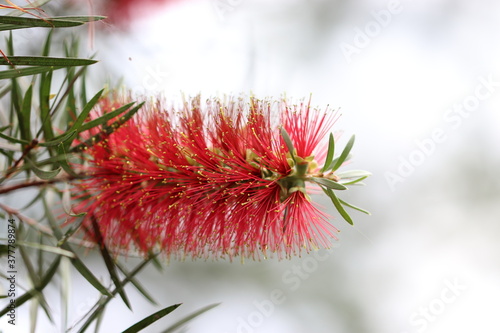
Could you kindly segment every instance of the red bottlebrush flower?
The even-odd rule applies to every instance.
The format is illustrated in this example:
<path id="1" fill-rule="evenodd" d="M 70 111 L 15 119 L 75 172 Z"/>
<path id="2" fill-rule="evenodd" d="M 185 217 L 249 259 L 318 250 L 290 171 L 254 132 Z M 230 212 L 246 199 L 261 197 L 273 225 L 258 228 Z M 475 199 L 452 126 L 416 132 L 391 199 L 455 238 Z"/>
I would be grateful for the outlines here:
<path id="1" fill-rule="evenodd" d="M 106 14 L 110 20 L 114 22 L 122 25 L 126 25 L 135 17 L 140 17 L 157 11 L 159 7 L 163 6 L 168 3 L 174 2 L 176 0 L 144 0 L 140 1 L 136 0 L 104 0 L 104 9 Z"/>
<path id="2" fill-rule="evenodd" d="M 305 187 L 306 182 L 317 184 L 334 200 L 331 189 L 345 189 L 339 177 L 329 170 L 334 166 L 332 135 L 329 147 L 323 139 L 335 121 L 335 113 L 328 109 L 322 112 L 303 102 L 297 105 L 289 105 L 284 101 L 249 99 L 208 100 L 203 105 L 199 96 L 185 102 L 182 108 L 165 107 L 159 102 L 147 105 L 144 112 L 137 115 L 103 140 L 87 149 L 89 160 L 84 168 L 90 177 L 76 184 L 77 197 L 84 199 L 74 208 L 76 212 L 87 212 L 83 224 L 90 237 L 99 238 L 92 230 L 92 220 L 97 221 L 100 232 L 108 247 L 124 249 L 135 248 L 144 254 L 159 248 L 168 255 L 200 257 L 239 256 L 257 258 L 268 252 L 289 256 L 321 247 L 328 247 L 337 230 L 310 200 Z M 110 112 L 113 104 L 105 99 L 101 105 L 101 113 Z M 353 183 L 364 178 L 359 175 L 346 177 Z M 327 164 L 319 170 L 320 163 Z"/>

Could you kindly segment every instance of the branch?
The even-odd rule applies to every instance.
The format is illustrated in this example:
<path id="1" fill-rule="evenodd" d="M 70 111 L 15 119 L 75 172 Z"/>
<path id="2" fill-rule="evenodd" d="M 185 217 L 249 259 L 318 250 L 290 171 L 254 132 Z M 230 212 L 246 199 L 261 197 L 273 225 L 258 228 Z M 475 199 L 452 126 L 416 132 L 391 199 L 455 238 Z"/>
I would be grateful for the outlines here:
<path id="1" fill-rule="evenodd" d="M 57 183 L 70 181 L 72 180 L 85 178 L 87 176 L 83 174 L 79 174 L 75 175 L 68 175 L 60 178 L 56 178 L 48 180 L 39 180 L 27 182 L 22 183 L 10 186 L 0 186 L 0 195 L 23 188 L 34 187 L 44 186 Z"/>
<path id="2" fill-rule="evenodd" d="M 30 226 L 36 229 L 40 232 L 48 236 L 55 237 L 53 231 L 48 227 L 42 224 L 34 219 L 24 215 L 17 210 L 13 208 L 0 203 L 0 209 L 4 210 L 7 214 L 15 216 L 22 222 L 24 222 Z M 71 237 L 67 241 L 84 247 L 90 248 L 94 247 L 95 244 L 91 242 L 83 240 L 75 239 Z"/>

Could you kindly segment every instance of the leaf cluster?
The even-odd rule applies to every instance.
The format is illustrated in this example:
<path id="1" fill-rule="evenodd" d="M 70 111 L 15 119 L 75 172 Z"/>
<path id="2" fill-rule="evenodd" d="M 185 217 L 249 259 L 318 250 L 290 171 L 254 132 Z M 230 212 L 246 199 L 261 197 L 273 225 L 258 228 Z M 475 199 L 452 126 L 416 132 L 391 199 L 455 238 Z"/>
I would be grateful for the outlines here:
<path id="1" fill-rule="evenodd" d="M 38 308 L 42 309 L 49 320 L 54 323 L 50 306 L 44 292 L 47 286 L 57 284 L 60 291 L 63 307 L 63 326 L 66 331 L 79 332 L 87 331 L 94 323 L 96 332 L 102 320 L 106 306 L 118 295 L 129 309 L 133 308 L 124 288 L 130 284 L 153 304 L 157 304 L 136 277 L 146 265 L 151 262 L 160 267 L 155 254 L 151 254 L 133 269 L 129 270 L 100 242 L 100 254 L 109 274 L 111 285 L 107 286 L 96 276 L 79 255 L 78 248 L 90 245 L 75 237 L 79 222 L 63 228 L 52 213 L 53 207 L 48 194 L 55 194 L 65 207 L 71 207 L 69 192 L 56 185 L 87 176 L 75 170 L 73 161 L 79 161 L 85 149 L 98 142 L 124 124 L 141 108 L 143 104 L 130 103 L 89 121 L 89 115 L 104 94 L 104 88 L 89 98 L 86 85 L 86 74 L 89 66 L 97 62 L 93 57 L 79 58 L 79 42 L 74 38 L 62 43 L 64 57 L 51 57 L 54 30 L 79 26 L 89 22 L 103 20 L 104 16 L 85 16 L 41 17 L 32 13 L 31 17 L 10 15 L 0 15 L 0 31 L 6 32 L 5 46 L 1 47 L 0 70 L 0 197 L 25 187 L 36 187 L 39 193 L 21 210 L 14 209 L 0 202 L 0 219 L 16 219 L 16 253 L 18 264 L 26 267 L 30 287 L 14 300 L 18 308 L 29 302 L 32 331 L 36 328 Z M 74 325 L 68 325 L 68 292 L 71 266 L 92 286 L 99 292 L 100 298 L 85 316 Z M 47 30 L 47 36 L 38 55 L 17 55 L 12 30 L 42 28 Z M 175 304 L 162 309 L 128 328 L 125 332 L 138 332 L 175 310 L 181 304 Z M 170 332 L 215 306 L 215 304 L 206 307 L 180 320 L 164 332 Z M 38 221 L 24 215 L 21 211 L 37 205 L 43 207 L 43 217 Z M 82 137 L 82 132 L 98 129 L 93 137 Z M 0 257 L 8 257 L 8 247 L 1 245 Z M 5 316 L 9 310 L 7 306 L 0 310 L 0 317 Z M 15 6 L 20 14 L 28 13 L 26 9 Z M 0 272 L 1 278 L 7 278 L 6 273 Z M 7 239 L 0 239 L 3 244 Z"/>
<path id="2" fill-rule="evenodd" d="M 304 180 L 314 183 L 319 186 L 330 199 L 339 213 L 349 224 L 353 225 L 353 220 L 345 208 L 346 207 L 362 212 L 369 215 L 370 213 L 366 210 L 349 203 L 337 197 L 334 190 L 348 190 L 347 185 L 365 185 L 362 181 L 372 174 L 363 170 L 353 170 L 337 173 L 336 171 L 346 162 L 351 158 L 351 151 L 354 145 L 355 139 L 354 135 L 351 137 L 342 151 L 339 156 L 335 157 L 335 139 L 332 133 L 329 136 L 329 141 L 327 153 L 323 167 L 320 169 L 320 173 L 316 175 L 305 177 Z M 289 135 L 285 129 L 281 127 L 281 135 L 289 151 L 294 163 L 296 164 L 295 149 Z M 306 164 L 304 170 L 308 169 Z"/>

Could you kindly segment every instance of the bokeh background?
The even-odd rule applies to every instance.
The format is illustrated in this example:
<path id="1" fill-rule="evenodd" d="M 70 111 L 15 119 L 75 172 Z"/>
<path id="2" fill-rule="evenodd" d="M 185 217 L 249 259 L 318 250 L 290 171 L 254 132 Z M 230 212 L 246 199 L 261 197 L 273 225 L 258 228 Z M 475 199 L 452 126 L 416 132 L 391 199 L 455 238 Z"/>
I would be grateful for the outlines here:
<path id="1" fill-rule="evenodd" d="M 354 213 L 354 227 L 342 220 L 322 197 L 314 197 L 333 217 L 332 221 L 342 232 L 330 252 L 324 250 L 289 260 L 244 261 L 171 261 L 161 273 L 151 266 L 139 278 L 160 304 L 156 308 L 131 289 L 133 313 L 118 299 L 111 304 L 101 325 L 103 332 L 118 332 L 166 305 L 183 302 L 183 306 L 145 331 L 157 333 L 179 318 L 212 303 L 222 303 L 189 324 L 181 332 L 227 333 L 234 332 L 292 333 L 313 332 L 396 333 L 499 332 L 500 290 L 500 153 L 500 2 L 492 0 L 377 1 L 373 0 L 180 0 L 168 3 L 159 1 L 133 9 L 136 17 L 96 24 L 93 39 L 82 36 L 101 62 L 91 69 L 96 90 L 106 82 L 121 82 L 138 94 L 162 93 L 171 98 L 200 93 L 204 96 L 249 93 L 260 97 L 285 95 L 296 99 L 312 97 L 312 105 L 340 108 L 342 115 L 335 128 L 344 132 L 342 144 L 355 132 L 357 140 L 351 168 L 372 171 L 366 187 L 352 189 L 344 197 L 372 212 L 371 216 Z M 73 323 L 97 301 L 96 291 L 74 272 L 70 296 L 74 307 L 70 319 Z M 102 277 L 108 276 L 99 258 L 86 258 Z M 93 11 L 99 11 L 99 3 L 94 1 Z M 132 267 L 136 259 L 127 259 Z"/>

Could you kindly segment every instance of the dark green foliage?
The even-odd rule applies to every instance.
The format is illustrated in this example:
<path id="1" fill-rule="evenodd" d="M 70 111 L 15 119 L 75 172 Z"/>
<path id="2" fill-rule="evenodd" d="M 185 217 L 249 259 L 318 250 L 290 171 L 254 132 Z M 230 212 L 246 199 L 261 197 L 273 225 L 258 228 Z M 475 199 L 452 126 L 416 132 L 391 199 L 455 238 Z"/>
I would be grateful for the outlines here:
<path id="1" fill-rule="evenodd" d="M 76 237 L 81 224 L 81 217 L 67 212 L 77 220 L 68 227 L 63 227 L 60 221 L 55 217 L 53 203 L 47 200 L 49 191 L 69 207 L 71 198 L 59 185 L 86 176 L 74 169 L 72 160 L 81 158 L 82 148 L 95 144 L 124 124 L 142 107 L 143 103 L 129 103 L 111 112 L 90 120 L 89 114 L 104 96 L 104 90 L 96 92 L 89 101 L 85 78 L 87 67 L 97 62 L 93 57 L 80 58 L 78 40 L 63 41 L 62 57 L 51 57 L 55 45 L 52 40 L 55 29 L 76 27 L 92 21 L 103 20 L 102 16 L 37 17 L 18 12 L 21 16 L 0 15 L 0 32 L 31 28 L 43 28 L 47 30 L 47 36 L 38 55 L 16 55 L 15 42 L 12 32 L 0 48 L 3 53 L 0 57 L 0 98 L 7 112 L 4 118 L 9 122 L 0 124 L 0 150 L 4 163 L 0 168 L 0 196 L 27 187 L 35 187 L 40 191 L 24 208 L 42 205 L 43 212 L 37 221 L 25 217 L 22 213 L 1 204 L 0 213 L 2 220 L 13 218 L 16 222 L 16 250 L 17 264 L 25 267 L 32 288 L 17 295 L 15 301 L 18 308 L 30 301 L 41 308 L 52 323 L 51 302 L 46 299 L 45 288 L 52 284 L 58 284 L 61 289 L 69 284 L 69 276 L 62 273 L 69 264 L 94 288 L 100 292 L 101 298 L 91 310 L 73 327 L 67 327 L 66 319 L 60 331 L 85 332 L 94 322 L 98 328 L 107 305 L 118 294 L 128 307 L 133 307 L 125 293 L 125 286 L 130 282 L 147 300 L 156 305 L 155 301 L 137 279 L 137 274 L 150 262 L 158 265 L 157 254 L 152 253 L 130 272 L 105 245 L 103 239 L 97 239 L 102 257 L 113 285 L 108 287 L 95 275 L 76 251 L 83 242 Z M 129 328 L 126 332 L 137 332 L 176 309 L 179 303 L 165 308 L 147 317 Z M 95 128 L 98 134 L 88 140 L 82 138 L 81 133 Z M 8 247 L 0 243 L 0 256 L 7 256 Z M 30 325 L 36 327 L 36 311 L 31 311 Z M 183 319 L 189 320 L 208 310 L 211 306 Z M 56 74 L 63 73 L 62 84 L 55 80 Z M 9 307 L 0 309 L 0 317 L 8 313 Z M 67 300 L 62 300 L 63 305 L 68 306 Z M 95 234 L 100 235 L 96 225 Z M 69 308 L 62 310 L 67 315 Z"/>

